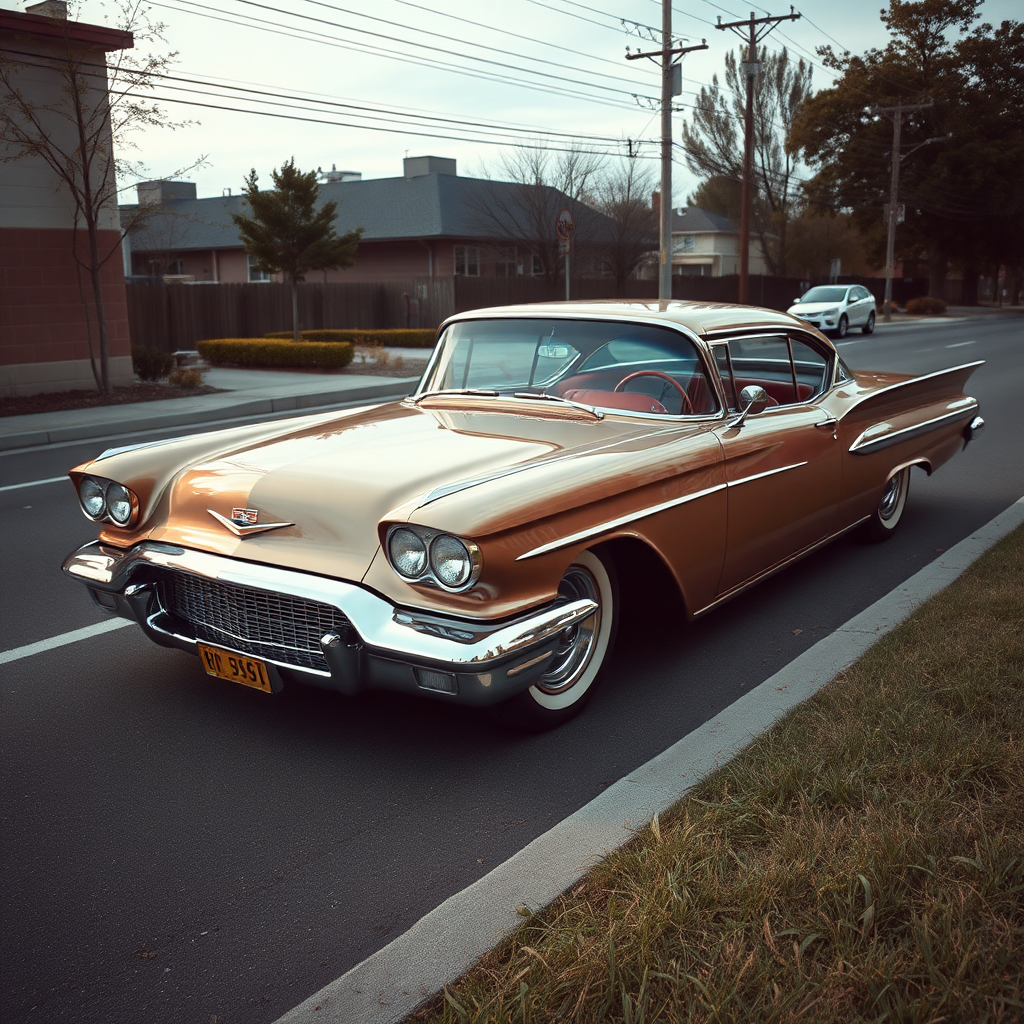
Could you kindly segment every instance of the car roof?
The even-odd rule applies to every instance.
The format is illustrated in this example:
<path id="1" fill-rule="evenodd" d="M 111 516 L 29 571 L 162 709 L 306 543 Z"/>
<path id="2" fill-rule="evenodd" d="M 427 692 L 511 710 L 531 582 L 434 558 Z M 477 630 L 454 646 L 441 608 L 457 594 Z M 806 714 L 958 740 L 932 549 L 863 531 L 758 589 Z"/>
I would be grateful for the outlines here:
<path id="1" fill-rule="evenodd" d="M 492 307 L 467 311 L 451 317 L 446 323 L 485 317 L 598 317 L 610 319 L 621 317 L 629 320 L 679 324 L 702 338 L 726 331 L 760 328 L 798 329 L 807 332 L 807 325 L 792 315 L 775 310 L 736 304 L 651 299 L 647 300 L 598 300 L 540 303 Z"/>

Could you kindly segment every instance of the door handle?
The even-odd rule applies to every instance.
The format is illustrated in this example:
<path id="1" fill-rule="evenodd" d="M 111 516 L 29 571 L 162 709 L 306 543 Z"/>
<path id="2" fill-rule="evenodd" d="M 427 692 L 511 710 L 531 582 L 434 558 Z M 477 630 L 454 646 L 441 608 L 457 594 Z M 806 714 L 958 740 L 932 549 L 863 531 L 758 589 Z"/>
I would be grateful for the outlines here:
<path id="1" fill-rule="evenodd" d="M 831 417 L 823 421 L 813 424 L 817 429 L 828 430 L 834 430 L 837 425 L 838 420 L 834 417 Z"/>

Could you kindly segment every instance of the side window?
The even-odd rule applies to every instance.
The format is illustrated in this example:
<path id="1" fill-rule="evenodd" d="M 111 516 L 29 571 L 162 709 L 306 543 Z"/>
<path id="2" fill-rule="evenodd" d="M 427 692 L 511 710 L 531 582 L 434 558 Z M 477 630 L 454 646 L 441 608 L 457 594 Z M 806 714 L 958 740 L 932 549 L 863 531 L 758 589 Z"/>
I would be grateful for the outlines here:
<path id="1" fill-rule="evenodd" d="M 771 405 L 788 405 L 802 403 L 819 393 L 830 383 L 831 360 L 802 339 L 794 337 L 769 336 L 735 339 L 713 350 L 730 409 L 739 409 L 742 390 L 749 386 L 762 387 L 768 394 Z"/>
<path id="2" fill-rule="evenodd" d="M 807 343 L 797 338 L 791 338 L 790 341 L 797 380 L 802 389 L 808 385 L 812 390 L 804 398 L 820 393 L 828 385 L 829 381 L 830 360 Z"/>

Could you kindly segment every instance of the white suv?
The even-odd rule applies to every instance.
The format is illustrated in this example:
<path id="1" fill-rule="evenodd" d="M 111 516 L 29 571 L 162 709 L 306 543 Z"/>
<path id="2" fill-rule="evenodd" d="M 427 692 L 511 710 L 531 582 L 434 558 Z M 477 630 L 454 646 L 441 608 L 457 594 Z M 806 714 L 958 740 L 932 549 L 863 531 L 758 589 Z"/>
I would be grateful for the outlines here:
<path id="1" fill-rule="evenodd" d="M 788 312 L 824 331 L 833 332 L 840 338 L 845 337 L 851 328 L 859 326 L 864 334 L 873 334 L 876 316 L 874 296 L 862 285 L 823 285 L 811 288 L 789 308 Z"/>

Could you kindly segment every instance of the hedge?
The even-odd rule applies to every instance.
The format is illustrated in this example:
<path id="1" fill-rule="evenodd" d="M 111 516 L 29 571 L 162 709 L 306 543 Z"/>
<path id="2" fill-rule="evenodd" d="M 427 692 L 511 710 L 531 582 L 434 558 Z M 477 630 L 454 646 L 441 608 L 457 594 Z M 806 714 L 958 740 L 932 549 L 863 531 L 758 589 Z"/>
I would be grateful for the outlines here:
<path id="1" fill-rule="evenodd" d="M 273 340 L 258 338 L 231 338 L 199 341 L 196 346 L 200 356 L 212 365 L 230 365 L 255 367 L 339 369 L 348 366 L 353 359 L 354 349 L 352 343 L 300 342 Z"/>
<path id="2" fill-rule="evenodd" d="M 947 304 L 944 300 L 931 297 L 923 296 L 910 299 L 906 304 L 906 313 L 911 314 L 935 314 L 942 315 L 947 312 Z"/>
<path id="3" fill-rule="evenodd" d="M 363 345 L 381 344 L 387 346 L 415 348 L 433 348 L 436 340 L 436 331 L 432 329 L 399 329 L 363 330 L 321 329 L 300 331 L 300 338 L 305 341 L 332 342 L 347 342 Z M 293 331 L 273 332 L 264 336 L 268 339 L 292 339 Z"/>

